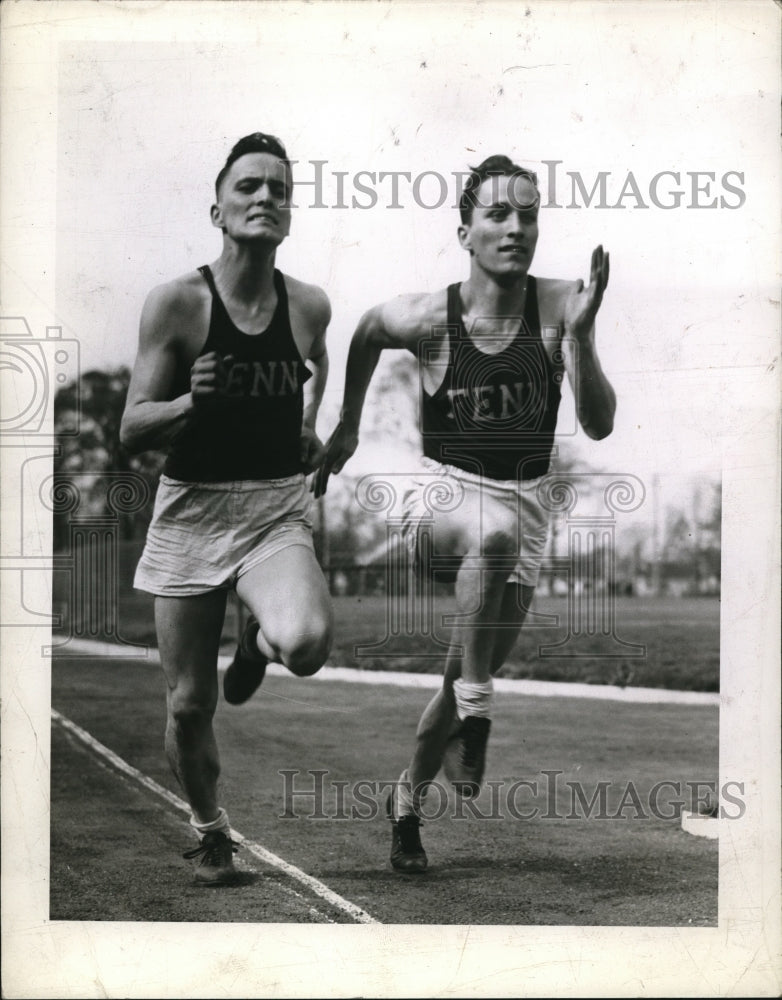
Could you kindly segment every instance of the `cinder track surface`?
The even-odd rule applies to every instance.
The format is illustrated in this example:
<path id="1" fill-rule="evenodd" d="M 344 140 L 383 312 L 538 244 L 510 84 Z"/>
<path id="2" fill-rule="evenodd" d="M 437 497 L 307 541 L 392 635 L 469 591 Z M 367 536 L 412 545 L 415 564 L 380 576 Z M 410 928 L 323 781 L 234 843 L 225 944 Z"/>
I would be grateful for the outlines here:
<path id="1" fill-rule="evenodd" d="M 251 844 L 236 855 L 243 880 L 231 888 L 206 890 L 195 887 L 181 852 L 195 843 L 163 750 L 164 684 L 159 668 L 147 660 L 55 658 L 52 669 L 51 920 L 298 922 L 550 925 L 715 926 L 717 919 L 718 843 L 682 832 L 678 804 L 692 805 L 692 783 L 717 781 L 718 711 L 715 705 L 638 704 L 571 697 L 527 697 L 504 691 L 497 698 L 484 791 L 470 813 L 444 784 L 432 793 L 422 834 L 431 869 L 423 876 L 401 876 L 389 867 L 390 829 L 384 817 L 382 782 L 394 781 L 407 761 L 418 717 L 431 692 L 389 683 L 366 685 L 272 674 L 249 703 L 236 709 L 220 701 L 215 723 L 222 761 L 221 796 L 234 828 Z M 660 782 L 674 783 L 658 790 L 654 816 L 652 788 Z M 309 795 L 322 779 L 324 794 Z M 263 850 L 284 864 L 267 863 Z M 120 771 L 111 753 L 128 765 Z M 302 792 L 286 803 L 286 791 Z"/>

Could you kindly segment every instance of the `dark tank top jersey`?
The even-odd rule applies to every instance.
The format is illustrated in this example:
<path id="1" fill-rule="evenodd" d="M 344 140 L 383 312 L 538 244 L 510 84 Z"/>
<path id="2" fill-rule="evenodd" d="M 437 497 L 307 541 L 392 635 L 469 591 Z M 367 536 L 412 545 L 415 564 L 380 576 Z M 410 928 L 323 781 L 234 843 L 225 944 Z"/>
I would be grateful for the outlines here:
<path id="1" fill-rule="evenodd" d="M 216 482 L 283 478 L 301 472 L 300 444 L 303 410 L 303 385 L 311 376 L 298 351 L 291 331 L 287 293 L 283 276 L 278 270 L 274 270 L 274 284 L 278 304 L 267 330 L 257 335 L 246 335 L 234 325 L 217 291 L 210 268 L 204 265 L 199 270 L 209 286 L 212 296 L 209 330 L 201 355 L 214 351 L 223 357 L 233 357 L 226 365 L 227 378 L 225 396 L 193 412 L 188 423 L 171 445 L 163 471 L 168 477 L 189 482 Z"/>
<path id="2" fill-rule="evenodd" d="M 431 459 L 497 480 L 528 480 L 546 474 L 549 468 L 561 395 L 561 374 L 555 371 L 542 342 L 535 278 L 529 276 L 524 315 L 515 338 L 500 353 L 490 354 L 478 349 L 463 324 L 459 283 L 447 289 L 447 335 L 449 339 L 449 353 L 446 373 L 442 383 L 432 396 L 422 389 L 422 434 L 424 455 Z"/>

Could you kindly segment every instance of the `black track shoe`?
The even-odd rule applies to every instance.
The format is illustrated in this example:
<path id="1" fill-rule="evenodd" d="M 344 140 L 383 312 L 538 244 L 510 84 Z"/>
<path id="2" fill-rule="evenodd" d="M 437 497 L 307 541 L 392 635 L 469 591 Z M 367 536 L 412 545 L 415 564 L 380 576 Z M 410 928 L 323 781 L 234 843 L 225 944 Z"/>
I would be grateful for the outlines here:
<path id="1" fill-rule="evenodd" d="M 233 855 L 239 847 L 223 832 L 215 831 L 204 835 L 199 846 L 184 853 L 183 858 L 199 860 L 194 872 L 194 880 L 197 885 L 207 887 L 229 885 L 236 882 L 239 874 L 233 864 Z"/>
<path id="2" fill-rule="evenodd" d="M 232 705 L 239 705 L 248 700 L 261 684 L 265 675 L 268 659 L 259 652 L 255 643 L 258 628 L 258 622 L 252 616 L 247 622 L 232 662 L 226 670 L 223 680 L 223 688 L 225 700 Z"/>
<path id="3" fill-rule="evenodd" d="M 425 851 L 421 843 L 419 830 L 421 822 L 418 816 L 412 814 L 395 819 L 393 813 L 393 802 L 391 793 L 388 798 L 386 808 L 388 817 L 392 825 L 392 845 L 390 857 L 391 866 L 396 870 L 405 873 L 421 873 L 427 870 L 428 860 Z"/>
<path id="4" fill-rule="evenodd" d="M 443 768 L 448 780 L 452 782 L 457 793 L 464 798 L 472 798 L 479 794 L 483 780 L 486 758 L 486 751 L 491 722 L 490 718 L 471 716 L 467 716 L 447 743 L 443 761 Z"/>

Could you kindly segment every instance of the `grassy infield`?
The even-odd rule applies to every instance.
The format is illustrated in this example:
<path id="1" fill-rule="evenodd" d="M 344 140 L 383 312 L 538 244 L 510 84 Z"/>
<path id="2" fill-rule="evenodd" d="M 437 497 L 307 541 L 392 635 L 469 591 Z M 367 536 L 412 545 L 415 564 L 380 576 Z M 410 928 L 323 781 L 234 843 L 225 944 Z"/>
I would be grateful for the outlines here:
<path id="1" fill-rule="evenodd" d="M 673 600 L 669 599 L 645 600 L 621 598 L 617 600 L 614 631 L 619 640 L 642 649 L 630 648 L 599 634 L 575 636 L 565 648 L 549 648 L 568 638 L 568 608 L 566 599 L 541 598 L 533 605 L 533 613 L 558 616 L 558 627 L 531 616 L 501 672 L 501 677 L 672 688 L 670 689 L 715 691 L 719 690 L 719 602 L 712 599 Z M 366 669 L 442 672 L 443 656 L 423 659 L 417 654 L 422 647 L 436 653 L 434 645 L 422 643 L 419 637 L 395 636 L 378 656 L 365 652 L 356 656 L 356 644 L 376 642 L 385 630 L 383 626 L 387 613 L 384 599 L 345 599 L 336 603 L 336 636 L 332 663 Z M 453 610 L 450 600 L 442 609 L 441 614 Z M 435 632 L 447 638 L 447 627 Z"/>
<path id="2" fill-rule="evenodd" d="M 536 598 L 533 613 L 558 616 L 559 625 L 545 624 L 531 616 L 501 673 L 503 677 L 656 687 L 684 690 L 718 691 L 719 687 L 719 600 L 712 598 L 617 598 L 615 606 L 615 634 L 622 641 L 643 646 L 643 655 L 626 655 L 628 651 L 600 635 L 582 635 L 568 647 L 569 656 L 560 656 L 561 650 L 539 652 L 540 648 L 558 643 L 567 637 L 568 603 L 565 598 Z M 335 637 L 330 664 L 361 669 L 441 673 L 444 661 L 441 649 L 421 638 L 417 628 L 406 636 L 404 621 L 401 628 L 386 627 L 393 614 L 384 597 L 335 597 Z M 155 643 L 151 597 L 137 593 L 125 593 L 120 600 L 120 635 L 129 640 Z M 226 652 L 235 641 L 236 616 L 232 601 L 228 611 L 223 638 Z M 435 621 L 454 610 L 452 598 L 438 598 L 434 617 Z M 356 646 L 376 643 L 395 631 L 384 648 L 374 651 L 357 651 Z M 437 637 L 448 639 L 448 626 L 435 628 Z"/>

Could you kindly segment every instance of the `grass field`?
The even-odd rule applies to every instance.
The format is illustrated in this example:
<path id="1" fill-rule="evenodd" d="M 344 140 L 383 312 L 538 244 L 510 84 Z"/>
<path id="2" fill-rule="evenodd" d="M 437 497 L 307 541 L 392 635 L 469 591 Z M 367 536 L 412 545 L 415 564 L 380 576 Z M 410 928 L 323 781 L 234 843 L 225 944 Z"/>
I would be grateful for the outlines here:
<path id="1" fill-rule="evenodd" d="M 575 636 L 568 642 L 568 601 L 563 598 L 537 598 L 524 629 L 500 675 L 505 677 L 668 688 L 683 690 L 717 691 L 719 687 L 719 601 L 712 599 L 658 599 L 616 598 L 614 637 L 601 634 Z M 380 651 L 357 651 L 356 646 L 378 642 L 387 630 L 387 622 L 393 621 L 393 609 L 388 608 L 385 598 L 343 598 L 335 601 L 336 634 L 331 663 L 365 669 L 441 673 L 445 659 L 433 642 L 402 634 L 392 635 Z M 434 621 L 440 621 L 455 612 L 453 599 L 440 599 Z M 447 640 L 448 627 L 433 628 L 433 636 Z"/>
<path id="2" fill-rule="evenodd" d="M 536 597 L 530 616 L 500 676 L 506 677 L 707 691 L 719 691 L 719 600 L 714 598 L 616 598 L 613 607 L 613 635 L 594 634 L 568 637 L 569 604 L 566 598 Z M 421 634 L 428 626 L 382 596 L 334 598 L 335 635 L 330 664 L 358 669 L 440 673 L 443 667 L 445 647 L 449 634 L 448 616 L 456 612 L 452 597 L 437 597 L 431 617 L 430 636 Z M 119 634 L 126 641 L 156 644 L 151 596 L 125 589 L 119 596 Z M 227 613 L 223 639 L 227 650 L 235 640 L 237 618 L 233 599 Z M 93 638 L 108 638 L 99 632 Z"/>

